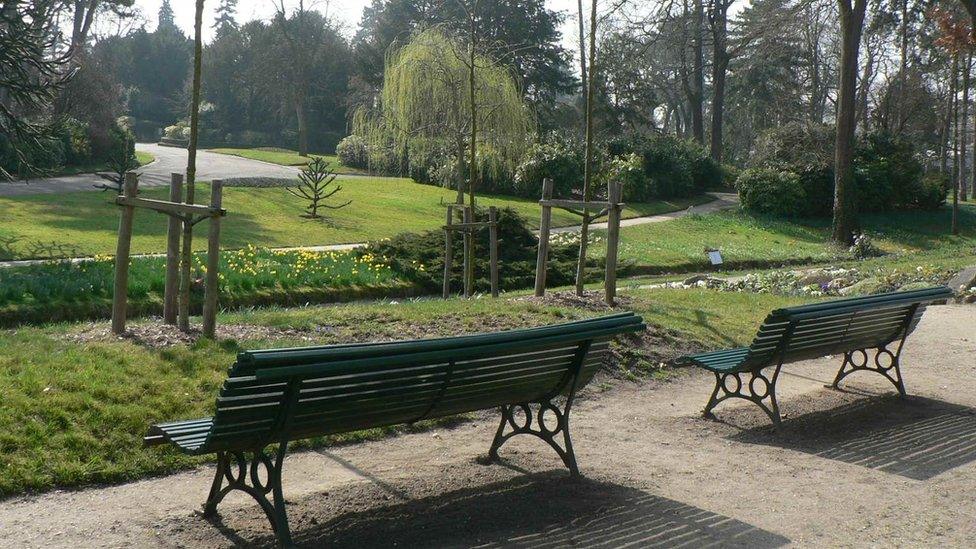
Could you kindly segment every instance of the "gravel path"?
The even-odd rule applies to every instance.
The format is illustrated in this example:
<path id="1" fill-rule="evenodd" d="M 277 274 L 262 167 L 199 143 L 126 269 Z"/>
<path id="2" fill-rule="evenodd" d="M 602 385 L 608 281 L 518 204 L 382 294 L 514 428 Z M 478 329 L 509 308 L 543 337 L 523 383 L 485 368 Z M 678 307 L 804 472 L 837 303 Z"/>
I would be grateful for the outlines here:
<path id="1" fill-rule="evenodd" d="M 965 547 L 976 537 L 976 387 L 976 309 L 971 306 L 932 306 L 906 347 L 904 371 L 911 398 L 892 398 L 892 387 L 879 377 L 861 373 L 849 378 L 846 392 L 824 389 L 838 366 L 837 357 L 790 365 L 780 380 L 781 407 L 787 419 L 777 434 L 760 411 L 747 403 L 727 404 L 717 410 L 718 421 L 698 418 L 713 382 L 707 373 L 683 370 L 668 382 L 612 382 L 606 391 L 593 384 L 573 413 L 573 434 L 584 480 L 571 481 L 551 449 L 526 436 L 502 448 L 503 465 L 483 466 L 474 460 L 486 450 L 497 422 L 492 415 L 452 428 L 291 455 L 285 464 L 285 489 L 293 533 L 300 546 L 369 547 L 649 546 L 826 547 Z M 262 511 L 243 495 L 230 496 L 222 505 L 223 522 L 209 523 L 194 512 L 205 499 L 213 471 L 204 469 L 117 486 L 10 499 L 0 503 L 0 547 L 197 547 L 264 546 L 273 541 Z"/>

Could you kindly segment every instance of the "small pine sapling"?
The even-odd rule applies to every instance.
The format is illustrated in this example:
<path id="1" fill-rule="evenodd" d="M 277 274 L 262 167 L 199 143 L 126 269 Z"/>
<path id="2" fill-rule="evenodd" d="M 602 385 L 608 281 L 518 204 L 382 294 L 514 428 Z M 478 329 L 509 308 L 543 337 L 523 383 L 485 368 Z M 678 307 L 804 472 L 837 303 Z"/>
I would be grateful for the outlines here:
<path id="1" fill-rule="evenodd" d="M 347 201 L 341 204 L 334 205 L 326 204 L 327 200 L 340 191 L 342 187 L 334 183 L 338 175 L 330 169 L 329 164 L 323 157 L 314 157 L 299 174 L 299 185 L 286 187 L 287 192 L 309 202 L 303 217 L 319 220 L 322 216 L 318 213 L 320 209 L 336 210 L 349 205 L 352 201 Z"/>
<path id="2" fill-rule="evenodd" d="M 106 161 L 106 167 L 112 171 L 96 174 L 100 177 L 112 183 L 108 184 L 103 183 L 94 185 L 97 188 L 104 190 L 111 190 L 121 194 L 126 173 L 141 166 L 131 148 L 131 143 L 126 136 L 114 143 Z"/>

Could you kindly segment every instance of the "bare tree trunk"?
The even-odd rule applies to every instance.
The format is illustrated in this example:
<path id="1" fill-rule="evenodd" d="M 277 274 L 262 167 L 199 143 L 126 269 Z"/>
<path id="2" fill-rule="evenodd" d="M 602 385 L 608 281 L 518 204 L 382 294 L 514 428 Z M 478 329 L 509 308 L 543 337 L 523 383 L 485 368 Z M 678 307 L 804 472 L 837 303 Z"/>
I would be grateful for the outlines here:
<path id="1" fill-rule="evenodd" d="M 585 117 L 586 123 L 583 198 L 585 202 L 590 199 L 593 170 L 593 107 L 595 83 L 596 50 L 595 46 L 597 19 L 597 0 L 591 0 L 589 39 L 589 71 L 588 85 L 586 93 L 586 112 Z M 585 272 L 585 265 L 587 254 L 589 223 L 590 219 L 588 211 L 584 209 L 580 237 L 579 254 L 576 273 L 575 289 L 578 296 L 582 296 L 584 292 Z"/>
<path id="2" fill-rule="evenodd" d="M 869 114 L 869 95 L 871 83 L 873 79 L 875 63 L 875 53 L 871 49 L 869 45 L 865 44 L 867 52 L 867 56 L 860 81 L 860 85 L 858 89 L 858 116 L 861 122 L 861 127 L 864 132 L 870 131 Z"/>
<path id="3" fill-rule="evenodd" d="M 953 52 L 953 59 L 951 75 L 950 112 L 952 128 L 952 171 L 950 177 L 950 183 L 952 191 L 952 200 L 951 231 L 953 235 L 958 235 L 958 210 L 959 188 L 959 178 L 960 172 L 958 151 L 959 147 L 958 93 L 959 59 L 959 52 Z"/>
<path id="4" fill-rule="evenodd" d="M 581 77 L 581 91 L 584 97 L 588 89 L 588 80 L 586 54 L 586 42 L 583 4 L 583 0 L 577 0 L 578 16 L 578 37 L 580 57 Z"/>
<path id="5" fill-rule="evenodd" d="M 476 84 L 477 15 L 478 4 L 476 0 L 469 15 L 470 30 L 468 67 L 469 71 L 470 132 L 469 155 L 469 184 L 468 195 L 469 205 L 473 221 L 475 213 L 475 193 L 480 173 L 477 161 L 477 134 L 478 130 Z M 475 241 L 472 232 L 465 232 L 464 243 L 469 260 L 465 262 L 467 268 L 464 274 L 466 282 L 465 288 L 474 288 L 474 265 Z"/>
<path id="6" fill-rule="evenodd" d="M 959 159 L 959 140 L 960 136 L 958 86 L 959 88 L 959 72 L 960 66 L 958 53 L 954 53 L 952 60 L 952 77 L 951 92 L 949 100 L 949 106 L 951 130 L 951 168 L 950 181 L 954 189 L 958 189 L 960 172 Z"/>
<path id="7" fill-rule="evenodd" d="M 897 119 L 901 120 L 903 118 L 904 94 L 907 86 L 908 42 L 908 0 L 900 0 L 901 25 L 899 29 L 900 47 L 899 72 L 899 86 L 895 100 Z"/>
<path id="8" fill-rule="evenodd" d="M 695 141 L 700 145 L 704 145 L 704 115 L 703 110 L 704 92 L 703 29 L 704 10 L 702 0 L 694 0 L 693 49 L 693 64 L 691 109 L 692 113 L 692 134 Z"/>
<path id="9" fill-rule="evenodd" d="M 952 95 L 953 91 L 952 76 L 951 71 L 947 78 L 947 90 L 945 114 L 939 132 L 939 149 L 940 171 L 944 176 L 951 176 L 948 165 L 949 149 L 949 142 L 951 137 L 952 105 Z"/>
<path id="10" fill-rule="evenodd" d="M 960 165 L 959 183 L 960 191 L 960 201 L 967 201 L 967 182 L 969 170 L 966 169 L 967 150 L 966 145 L 968 137 L 969 95 L 970 95 L 971 73 L 973 54 L 970 48 L 963 66 L 963 93 L 962 97 L 960 139 L 959 145 Z M 976 163 L 976 157 L 973 162 Z"/>
<path id="11" fill-rule="evenodd" d="M 853 6 L 850 0 L 838 0 L 842 33 L 840 76 L 836 129 L 835 154 L 835 180 L 832 240 L 842 244 L 850 244 L 858 227 L 856 208 L 855 180 L 853 166 L 853 149 L 856 118 L 856 86 L 858 63 L 858 52 L 866 8 L 867 0 L 854 0 Z"/>
<path id="12" fill-rule="evenodd" d="M 192 204 L 194 200 L 196 163 L 199 128 L 199 113 L 201 82 L 202 39 L 202 17 L 204 6 L 204 0 L 196 0 L 194 32 L 194 58 L 191 100 L 190 125 L 190 136 L 188 148 L 188 162 L 186 172 L 186 202 Z M 178 326 L 183 331 L 189 331 L 189 299 L 190 277 L 192 266 L 192 225 L 189 216 L 184 219 L 183 228 L 183 244 L 181 252 L 181 269 L 180 292 L 181 299 L 179 305 Z"/>
<path id="13" fill-rule="evenodd" d="M 711 117 L 710 154 L 715 161 L 721 163 L 723 154 L 723 136 L 724 114 L 725 91 L 728 66 L 730 58 L 727 45 L 728 31 L 728 8 L 733 0 L 713 0 L 712 11 L 710 18 L 712 37 L 713 56 L 712 71 L 712 83 L 713 91 Z"/>
<path id="14" fill-rule="evenodd" d="M 300 157 L 308 157 L 308 138 L 307 117 L 305 95 L 304 90 L 296 91 L 294 95 L 296 115 L 298 127 L 298 151 Z"/>
<path id="15" fill-rule="evenodd" d="M 73 10 L 72 31 L 70 49 L 70 55 L 73 60 L 79 53 L 83 51 L 94 19 L 95 14 L 99 7 L 101 0 L 73 0 L 72 4 Z"/>

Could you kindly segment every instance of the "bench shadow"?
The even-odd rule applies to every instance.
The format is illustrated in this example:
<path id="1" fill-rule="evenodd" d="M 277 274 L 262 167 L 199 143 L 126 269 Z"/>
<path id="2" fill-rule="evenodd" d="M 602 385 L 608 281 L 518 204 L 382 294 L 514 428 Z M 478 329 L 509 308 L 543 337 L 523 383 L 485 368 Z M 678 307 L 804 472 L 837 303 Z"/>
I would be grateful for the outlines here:
<path id="1" fill-rule="evenodd" d="M 926 480 L 957 467 L 976 461 L 976 409 L 942 401 L 916 396 L 902 398 L 889 394 L 860 399 L 833 409 L 813 412 L 784 421 L 778 432 L 761 426 L 728 437 L 739 442 L 781 447 L 811 454 L 824 458 L 874 469 L 916 480 Z"/>
<path id="2" fill-rule="evenodd" d="M 347 513 L 317 524 L 300 516 L 301 501 L 294 507 L 292 531 L 296 544 L 301 547 L 347 547 L 359 549 L 375 547 L 524 547 L 539 548 L 572 546 L 593 547 L 733 547 L 772 548 L 789 544 L 788 539 L 737 520 L 629 487 L 583 479 L 570 479 L 562 471 L 533 475 L 367 510 Z M 334 491 L 325 497 L 341 496 Z"/>

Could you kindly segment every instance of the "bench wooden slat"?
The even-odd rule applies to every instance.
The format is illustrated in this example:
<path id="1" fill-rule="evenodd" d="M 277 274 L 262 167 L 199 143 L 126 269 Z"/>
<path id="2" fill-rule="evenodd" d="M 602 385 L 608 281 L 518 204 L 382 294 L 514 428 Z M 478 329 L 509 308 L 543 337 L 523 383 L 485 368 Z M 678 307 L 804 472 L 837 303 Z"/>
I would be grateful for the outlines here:
<path id="1" fill-rule="evenodd" d="M 414 341 L 362 344 L 351 344 L 291 349 L 276 349 L 257 351 L 245 351 L 240 354 L 236 365 L 242 372 L 250 367 L 253 372 L 257 367 L 266 364 L 270 367 L 303 364 L 309 362 L 330 362 L 360 358 L 370 358 L 449 349 L 461 349 L 488 344 L 494 344 L 518 341 L 533 341 L 551 335 L 563 334 L 577 331 L 581 333 L 590 329 L 639 324 L 641 320 L 630 313 L 617 314 L 556 325 L 525 329 L 504 331 L 493 333 Z"/>

